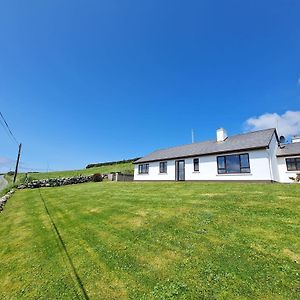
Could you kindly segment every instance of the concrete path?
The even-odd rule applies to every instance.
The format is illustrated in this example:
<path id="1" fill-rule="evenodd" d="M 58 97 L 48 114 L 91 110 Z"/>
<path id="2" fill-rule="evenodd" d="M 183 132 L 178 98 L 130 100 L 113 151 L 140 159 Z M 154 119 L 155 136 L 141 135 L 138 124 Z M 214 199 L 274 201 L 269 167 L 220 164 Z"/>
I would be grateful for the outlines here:
<path id="1" fill-rule="evenodd" d="M 0 175 L 0 193 L 8 184 L 8 183 L 4 177 L 4 175 Z"/>

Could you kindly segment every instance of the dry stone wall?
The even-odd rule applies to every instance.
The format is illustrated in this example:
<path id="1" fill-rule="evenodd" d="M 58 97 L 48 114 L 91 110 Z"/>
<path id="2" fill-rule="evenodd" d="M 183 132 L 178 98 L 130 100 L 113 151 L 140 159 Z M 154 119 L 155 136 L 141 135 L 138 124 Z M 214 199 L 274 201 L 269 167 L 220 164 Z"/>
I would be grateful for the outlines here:
<path id="1" fill-rule="evenodd" d="M 16 190 L 12 189 L 10 191 L 0 198 L 0 212 L 2 212 L 4 208 L 5 205 L 14 192 Z"/>
<path id="2" fill-rule="evenodd" d="M 39 180 L 35 180 L 22 184 L 18 187 L 18 189 L 22 189 L 31 188 L 29 189 L 44 187 L 51 187 L 62 186 L 66 185 L 83 183 L 91 181 L 93 181 L 93 175 L 89 176 L 78 176 L 72 177 L 52 178 Z"/>

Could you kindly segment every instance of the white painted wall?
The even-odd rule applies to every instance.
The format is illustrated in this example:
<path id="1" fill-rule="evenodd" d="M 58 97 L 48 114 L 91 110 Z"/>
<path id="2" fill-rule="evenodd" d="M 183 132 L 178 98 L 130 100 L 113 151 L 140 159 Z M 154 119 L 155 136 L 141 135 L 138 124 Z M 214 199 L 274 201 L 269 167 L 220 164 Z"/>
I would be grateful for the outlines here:
<path id="1" fill-rule="evenodd" d="M 175 180 L 175 160 L 168 160 L 167 167 L 167 173 L 164 173 L 160 174 L 159 171 L 159 161 L 155 162 L 149 163 L 149 173 L 147 174 L 138 174 L 138 164 L 135 165 L 134 172 L 134 180 Z"/>
<path id="2" fill-rule="evenodd" d="M 279 175 L 279 181 L 283 183 L 290 183 L 294 182 L 288 177 L 296 177 L 296 174 L 300 173 L 300 171 L 287 171 L 286 160 L 286 158 L 289 158 L 289 156 L 285 157 L 278 157 L 277 160 Z"/>
<path id="3" fill-rule="evenodd" d="M 270 167 L 272 163 L 270 163 L 270 154 L 272 157 L 273 153 L 269 153 L 267 149 L 260 150 L 244 151 L 238 153 L 249 153 L 250 166 L 251 172 L 250 174 L 218 174 L 217 169 L 217 155 L 199 156 L 199 172 L 193 172 L 193 158 L 198 158 L 196 157 L 183 159 L 185 160 L 185 179 L 188 180 L 259 180 L 274 180 Z M 134 180 L 175 180 L 175 160 L 168 160 L 168 165 L 167 174 L 159 174 L 159 162 L 149 162 L 149 174 L 138 174 L 138 164 L 135 165 Z M 226 153 L 226 155 L 235 154 L 237 153 Z"/>
<path id="4" fill-rule="evenodd" d="M 200 165 L 199 172 L 193 172 L 193 158 L 186 159 L 186 180 L 271 180 L 271 176 L 270 176 L 268 159 L 266 150 L 255 150 L 257 151 L 239 152 L 242 153 L 249 153 L 250 169 L 252 173 L 236 174 L 218 174 L 217 169 L 217 155 L 212 155 L 199 157 Z M 226 155 L 235 154 L 237 153 L 226 153 Z"/>

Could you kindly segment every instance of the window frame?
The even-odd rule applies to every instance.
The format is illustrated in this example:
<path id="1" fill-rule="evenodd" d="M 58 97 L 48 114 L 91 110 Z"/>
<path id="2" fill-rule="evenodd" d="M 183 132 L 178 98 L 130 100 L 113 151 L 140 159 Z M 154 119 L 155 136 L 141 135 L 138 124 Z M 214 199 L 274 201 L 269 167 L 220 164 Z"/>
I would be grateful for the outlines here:
<path id="1" fill-rule="evenodd" d="M 289 158 L 285 158 L 287 171 L 294 172 L 300 171 L 300 157 L 287 157 Z M 291 169 L 290 166 L 292 164 L 294 164 L 295 168 L 296 169 Z M 287 162 L 289 161 L 294 161 L 292 162 Z"/>
<path id="2" fill-rule="evenodd" d="M 147 163 L 143 164 L 139 164 L 138 167 L 138 174 L 149 174 L 149 164 Z"/>
<path id="3" fill-rule="evenodd" d="M 200 162 L 199 158 L 194 158 L 193 161 L 193 168 L 194 172 L 199 172 L 200 168 Z M 196 167 L 197 164 L 197 169 Z"/>
<path id="4" fill-rule="evenodd" d="M 166 174 L 167 172 L 167 168 L 168 162 L 166 161 L 163 161 L 159 162 L 159 174 Z"/>
<path id="5" fill-rule="evenodd" d="M 241 153 L 237 154 L 234 154 L 217 156 L 217 168 L 218 174 L 222 175 L 233 174 L 247 174 L 251 173 L 249 154 L 250 153 Z M 234 156 L 238 157 L 239 161 L 239 172 L 231 172 L 228 170 L 227 163 L 227 159 L 228 157 L 232 157 Z M 241 158 L 242 156 L 246 156 L 247 158 L 247 166 L 243 166 L 242 164 L 242 160 Z M 222 164 L 218 161 L 222 159 L 223 161 L 222 165 L 225 165 L 221 169 L 220 164 Z"/>

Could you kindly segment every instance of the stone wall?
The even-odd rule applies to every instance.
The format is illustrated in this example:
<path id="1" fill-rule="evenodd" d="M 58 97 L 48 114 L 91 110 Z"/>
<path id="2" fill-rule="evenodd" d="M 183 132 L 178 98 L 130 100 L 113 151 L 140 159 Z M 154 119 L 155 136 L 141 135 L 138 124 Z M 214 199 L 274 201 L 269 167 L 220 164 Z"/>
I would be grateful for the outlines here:
<path id="1" fill-rule="evenodd" d="M 114 174 L 97 174 L 86 176 L 63 177 L 61 178 L 53 178 L 37 180 L 34 180 L 26 182 L 18 186 L 18 189 L 25 189 L 29 188 L 29 189 L 45 187 L 54 187 L 68 185 L 72 184 L 76 184 L 94 181 L 101 181 L 104 179 L 106 179 L 114 181 L 133 181 L 133 175 L 128 174 L 116 173 Z M 100 180 L 99 178 L 100 175 Z"/>
<path id="2" fill-rule="evenodd" d="M 91 181 L 93 181 L 93 175 L 89 176 L 78 176 L 72 177 L 52 178 L 39 180 L 35 180 L 22 184 L 17 188 L 19 189 L 23 189 L 28 188 L 33 189 L 31 188 L 50 187 L 62 186 L 66 185 L 83 183 Z"/>
<path id="3" fill-rule="evenodd" d="M 3 211 L 5 205 L 14 192 L 16 190 L 12 189 L 10 191 L 0 198 L 0 212 Z"/>

